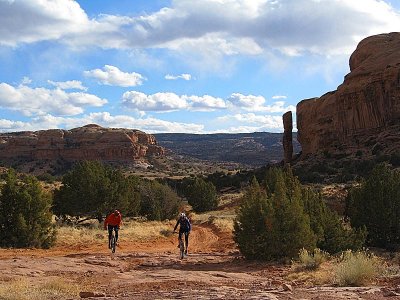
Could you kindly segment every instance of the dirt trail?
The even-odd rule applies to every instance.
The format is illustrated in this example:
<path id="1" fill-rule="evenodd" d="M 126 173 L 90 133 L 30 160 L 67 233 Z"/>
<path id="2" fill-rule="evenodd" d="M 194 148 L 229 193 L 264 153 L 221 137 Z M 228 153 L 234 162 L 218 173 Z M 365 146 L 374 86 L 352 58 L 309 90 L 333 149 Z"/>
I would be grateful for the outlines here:
<path id="1" fill-rule="evenodd" d="M 245 261 L 239 255 L 229 234 L 220 232 L 209 224 L 195 226 L 190 238 L 190 253 L 184 260 L 178 259 L 177 239 L 176 235 L 151 242 L 136 242 L 124 243 L 113 256 L 104 245 L 81 249 L 21 250 L 0 250 L 0 267 L 2 271 L 0 280 L 8 280 L 19 277 L 27 278 L 35 283 L 47 281 L 53 278 L 62 278 L 85 285 L 85 289 L 104 293 L 106 297 L 93 299 L 256 299 L 385 299 L 385 289 L 373 287 L 365 288 L 334 288 L 330 287 L 308 288 L 299 283 L 286 281 L 285 277 L 291 269 L 287 266 Z"/>

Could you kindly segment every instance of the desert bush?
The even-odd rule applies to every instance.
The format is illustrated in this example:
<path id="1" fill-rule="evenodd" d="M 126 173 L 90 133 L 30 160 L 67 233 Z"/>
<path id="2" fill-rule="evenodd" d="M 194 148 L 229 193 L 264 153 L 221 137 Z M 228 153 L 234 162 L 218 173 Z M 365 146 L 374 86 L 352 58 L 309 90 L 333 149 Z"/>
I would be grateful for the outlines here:
<path id="1" fill-rule="evenodd" d="M 321 264 L 329 259 L 329 255 L 328 253 L 323 251 L 318 248 L 314 249 L 314 251 L 307 251 L 309 250 L 303 248 L 299 251 L 299 255 L 298 262 L 295 263 L 298 268 L 309 270 L 314 270 L 318 268 Z"/>
<path id="2" fill-rule="evenodd" d="M 32 284 L 28 282 L 28 280 L 23 278 L 15 280 L 9 281 L 5 281 L 0 283 L 0 299 L 5 300 L 39 300 L 46 299 L 50 300 L 65 299 L 74 298 L 78 297 L 79 291 L 82 287 L 75 284 L 69 283 L 62 279 L 54 279 L 47 281 L 43 283 L 36 283 Z"/>
<path id="3" fill-rule="evenodd" d="M 199 212 L 203 212 L 212 210 L 218 207 L 218 202 L 217 194 L 215 186 L 210 182 L 206 182 L 203 178 L 197 177 L 187 186 L 185 194 L 189 204 L 191 205 L 194 211 Z"/>
<path id="4" fill-rule="evenodd" d="M 240 205 L 234 227 L 234 238 L 244 256 L 253 259 L 257 258 L 268 260 L 296 257 L 300 249 L 304 248 L 310 250 L 316 247 L 328 252 L 333 253 L 349 249 L 360 249 L 364 244 L 366 232 L 362 229 L 354 230 L 340 219 L 338 215 L 330 210 L 324 202 L 321 195 L 308 188 L 302 186 L 288 166 L 284 170 L 276 168 L 268 168 L 263 186 L 260 186 L 255 178 L 245 194 Z"/>
<path id="5" fill-rule="evenodd" d="M 32 176 L 25 176 L 18 180 L 15 171 L 11 169 L 8 173 L 5 182 L 0 191 L 0 246 L 5 247 L 29 247 L 48 248 L 54 243 L 55 237 L 54 227 L 52 225 L 52 219 L 51 206 L 52 202 L 51 195 L 43 190 L 38 180 Z"/>
<path id="6" fill-rule="evenodd" d="M 117 208 L 124 212 L 124 215 L 136 216 L 139 212 L 140 200 L 135 190 L 139 180 L 132 177 L 126 178 L 120 170 L 116 170 L 105 166 L 99 162 L 95 161 L 85 161 L 77 163 L 74 168 L 63 177 L 61 189 L 55 191 L 54 200 L 54 212 L 59 215 L 66 214 L 75 216 L 78 215 L 85 215 L 100 216 L 113 209 Z"/>
<path id="7" fill-rule="evenodd" d="M 313 249 L 315 246 L 315 236 L 311 230 L 309 217 L 304 213 L 303 206 L 300 199 L 301 194 L 299 182 L 291 173 L 284 177 L 283 171 L 275 170 L 271 170 L 266 184 L 268 192 L 264 189 L 262 189 L 255 178 L 245 194 L 238 211 L 234 226 L 234 239 L 238 245 L 240 250 L 245 257 L 251 259 L 259 259 L 270 260 L 295 257 L 301 248 Z"/>
<path id="8" fill-rule="evenodd" d="M 360 228 L 365 226 L 368 232 L 367 241 L 369 245 L 381 247 L 389 247 L 392 245 L 400 244 L 400 172 L 391 169 L 385 164 L 379 164 L 374 169 L 368 178 L 362 182 L 360 186 L 352 188 L 346 200 L 346 213 L 350 219 L 352 226 Z"/>
<path id="9" fill-rule="evenodd" d="M 147 217 L 150 220 L 161 220 L 170 219 L 176 217 L 181 200 L 178 196 L 169 186 L 161 184 L 156 181 L 148 181 L 142 180 L 139 185 L 140 204 L 141 208 L 140 210 L 140 214 Z"/>
<path id="10" fill-rule="evenodd" d="M 328 208 L 323 199 L 321 194 L 316 192 L 309 188 L 302 188 L 302 199 L 306 213 L 310 216 L 310 224 L 313 231 L 317 238 L 317 247 L 332 254 L 349 249 L 354 250 L 359 250 L 364 246 L 366 237 L 366 231 L 364 227 L 356 229 L 353 228 L 342 220 L 337 213 Z"/>
<path id="11" fill-rule="evenodd" d="M 355 252 L 349 251 L 345 251 L 339 259 L 339 262 L 335 269 L 335 273 L 334 278 L 335 283 L 341 286 L 361 286 L 367 284 L 378 276 L 382 270 L 380 266 L 381 264 L 378 258 L 375 256 L 366 252 L 360 251 Z"/>

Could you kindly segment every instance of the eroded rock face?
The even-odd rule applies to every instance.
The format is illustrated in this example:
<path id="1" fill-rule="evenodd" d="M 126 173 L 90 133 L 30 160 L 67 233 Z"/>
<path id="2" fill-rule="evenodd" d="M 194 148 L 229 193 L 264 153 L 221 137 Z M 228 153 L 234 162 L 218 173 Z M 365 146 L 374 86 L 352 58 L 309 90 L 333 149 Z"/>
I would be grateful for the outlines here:
<path id="1" fill-rule="evenodd" d="M 51 160 L 62 159 L 66 161 L 89 160 L 114 161 L 131 161 L 151 156 L 160 156 L 164 154 L 164 149 L 160 146 L 158 146 L 154 136 L 145 133 L 137 130 L 110 128 L 104 128 L 94 124 L 90 124 L 82 127 L 69 130 L 64 130 L 56 129 L 33 132 L 21 132 L 0 134 L 0 160 L 7 160 L 20 158 L 30 160 Z"/>
<path id="2" fill-rule="evenodd" d="M 284 131 L 283 138 L 284 158 L 284 162 L 286 163 L 290 163 L 292 159 L 293 151 L 293 138 L 292 134 L 293 128 L 292 111 L 288 111 L 283 115 L 283 119 Z"/>
<path id="3" fill-rule="evenodd" d="M 350 73 L 346 75 L 343 83 L 336 91 L 327 93 L 319 98 L 314 98 L 301 101 L 297 106 L 297 117 L 298 139 L 302 147 L 302 157 L 322 152 L 339 153 L 353 153 L 360 150 L 370 155 L 374 147 L 386 153 L 400 150 L 400 33 L 395 32 L 368 37 L 360 42 L 357 48 L 350 58 Z"/>

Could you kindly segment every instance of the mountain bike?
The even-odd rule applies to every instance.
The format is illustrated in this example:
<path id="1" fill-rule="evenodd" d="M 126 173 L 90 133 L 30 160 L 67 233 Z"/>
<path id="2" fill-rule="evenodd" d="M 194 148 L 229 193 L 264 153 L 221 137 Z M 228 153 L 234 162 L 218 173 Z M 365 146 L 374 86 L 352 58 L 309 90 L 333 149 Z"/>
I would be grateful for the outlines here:
<path id="1" fill-rule="evenodd" d="M 182 259 L 183 259 L 186 253 L 185 252 L 185 242 L 183 236 L 184 238 L 184 234 L 183 233 L 179 239 L 179 258 Z M 179 233 L 175 232 L 175 233 L 179 235 Z"/>
<path id="2" fill-rule="evenodd" d="M 115 233 L 113 229 L 112 232 L 111 238 L 109 242 L 109 244 L 111 247 L 112 254 L 113 253 L 115 253 L 116 249 L 116 242 Z"/>

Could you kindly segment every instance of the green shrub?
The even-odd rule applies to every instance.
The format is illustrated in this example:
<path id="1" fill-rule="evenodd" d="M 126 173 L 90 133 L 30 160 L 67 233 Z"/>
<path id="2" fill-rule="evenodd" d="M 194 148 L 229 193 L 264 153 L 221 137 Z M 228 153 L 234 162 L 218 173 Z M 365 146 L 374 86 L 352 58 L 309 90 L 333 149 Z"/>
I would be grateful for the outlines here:
<path id="1" fill-rule="evenodd" d="M 309 250 L 302 248 L 299 252 L 299 257 L 297 265 L 299 267 L 302 269 L 311 270 L 315 270 L 324 262 L 328 260 L 329 256 L 329 254 L 317 248 L 312 252 L 308 251 Z"/>
<path id="2" fill-rule="evenodd" d="M 141 180 L 139 186 L 140 204 L 141 208 L 140 210 L 140 214 L 147 217 L 150 220 L 162 220 L 175 218 L 181 201 L 177 194 L 172 190 L 169 186 L 161 184 L 156 181 L 149 181 Z"/>
<path id="3" fill-rule="evenodd" d="M 188 202 L 192 207 L 194 211 L 199 212 L 209 211 L 217 208 L 218 204 L 217 192 L 215 186 L 211 182 L 207 182 L 203 179 L 197 176 L 187 187 L 185 193 L 186 199 L 187 197 Z"/>
<path id="4" fill-rule="evenodd" d="M 349 216 L 352 226 L 360 228 L 365 226 L 368 232 L 367 241 L 369 245 L 381 247 L 389 247 L 396 244 L 400 244 L 400 172 L 392 170 L 385 164 L 379 164 L 374 169 L 368 178 L 362 182 L 360 186 L 354 188 L 350 191 L 346 201 L 346 214 Z"/>
<path id="5" fill-rule="evenodd" d="M 300 249 L 304 248 L 310 250 L 316 247 L 328 252 L 333 253 L 349 249 L 359 249 L 364 245 L 366 232 L 362 229 L 354 230 L 340 219 L 338 215 L 330 210 L 325 204 L 321 195 L 308 188 L 302 187 L 299 181 L 293 174 L 289 167 L 284 169 L 272 168 L 266 172 L 264 185 L 260 186 L 255 178 L 243 197 L 235 222 L 234 231 L 234 238 L 240 250 L 245 257 L 252 259 L 257 258 L 267 260 L 296 257 Z"/>
<path id="6" fill-rule="evenodd" d="M 371 254 L 364 252 L 359 251 L 355 252 L 349 251 L 345 251 L 342 255 L 336 268 L 334 278 L 335 283 L 341 286 L 360 286 L 368 284 L 372 280 L 376 278 L 380 274 L 381 270 L 381 263 L 377 257 Z"/>
<path id="7" fill-rule="evenodd" d="M 51 196 L 42 189 L 40 184 L 36 178 L 32 176 L 25 176 L 20 180 L 18 180 L 15 172 L 10 170 L 0 191 L 0 247 L 30 247 L 47 248 L 53 245 L 55 238 L 55 231 L 52 225 L 52 218 L 51 207 L 52 201 Z"/>
<path id="8" fill-rule="evenodd" d="M 133 177 L 126 178 L 120 170 L 115 170 L 105 166 L 99 162 L 95 161 L 85 161 L 77 163 L 74 168 L 63 177 L 61 189 L 55 191 L 54 202 L 54 207 L 55 213 L 59 215 L 66 214 L 75 216 L 84 215 L 90 215 L 96 217 L 116 208 L 120 209 L 124 215 L 129 215 L 133 216 L 138 214 L 140 205 L 140 200 L 135 190 L 139 181 Z"/>
<path id="9" fill-rule="evenodd" d="M 311 230 L 309 218 L 304 212 L 302 204 L 300 199 L 301 195 L 299 181 L 295 179 L 291 173 L 286 175 L 280 170 L 277 169 L 268 171 L 269 176 L 266 185 L 268 193 L 260 187 L 256 179 L 254 178 L 251 185 L 244 196 L 237 215 L 234 226 L 234 239 L 238 245 L 240 250 L 245 257 L 251 259 L 257 259 L 270 260 L 295 257 L 301 248 L 306 248 L 311 249 L 315 248 L 315 236 Z"/>
<path id="10" fill-rule="evenodd" d="M 359 250 L 364 246 L 366 237 L 366 231 L 364 227 L 357 229 L 352 228 L 341 219 L 338 214 L 327 207 L 323 199 L 321 194 L 315 192 L 309 188 L 302 188 L 302 198 L 306 212 L 310 218 L 310 225 L 317 238 L 317 247 L 332 254 L 349 249 L 354 250 Z"/>

